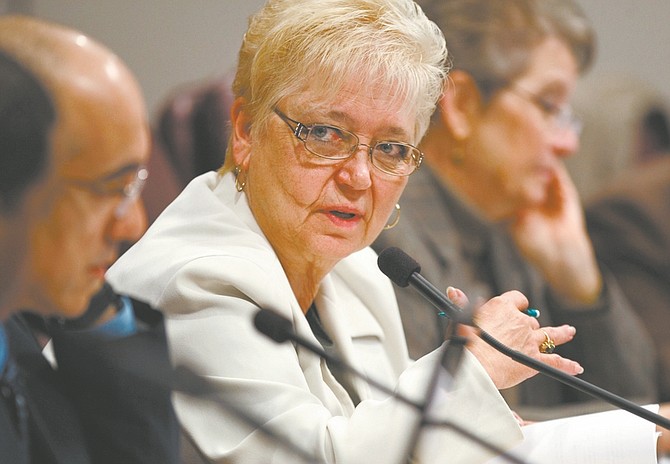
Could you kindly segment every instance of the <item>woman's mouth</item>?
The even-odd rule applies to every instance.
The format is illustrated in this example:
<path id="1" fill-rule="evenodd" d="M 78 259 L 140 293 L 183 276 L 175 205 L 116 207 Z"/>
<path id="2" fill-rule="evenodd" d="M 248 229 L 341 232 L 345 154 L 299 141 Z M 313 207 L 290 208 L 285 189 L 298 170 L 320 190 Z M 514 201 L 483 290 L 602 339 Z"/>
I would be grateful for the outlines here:
<path id="1" fill-rule="evenodd" d="M 331 210 L 330 213 L 331 214 L 341 219 L 350 220 L 348 219 L 352 219 L 357 216 L 353 213 L 342 212 L 342 211 Z"/>

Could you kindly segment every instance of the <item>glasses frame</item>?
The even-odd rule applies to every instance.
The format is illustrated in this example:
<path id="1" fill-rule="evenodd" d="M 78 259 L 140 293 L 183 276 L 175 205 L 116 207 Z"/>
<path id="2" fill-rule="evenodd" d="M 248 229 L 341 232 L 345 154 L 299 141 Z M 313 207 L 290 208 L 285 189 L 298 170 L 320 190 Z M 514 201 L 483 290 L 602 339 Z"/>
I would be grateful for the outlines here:
<path id="1" fill-rule="evenodd" d="M 129 165 L 117 171 L 107 175 L 102 176 L 98 179 L 88 180 L 73 178 L 66 178 L 65 182 L 70 185 L 83 189 L 99 196 L 121 196 L 122 200 L 116 207 L 114 213 L 116 218 L 119 219 L 125 216 L 130 207 L 139 197 L 144 188 L 149 175 L 149 172 L 145 165 Z M 131 181 L 120 187 L 112 186 L 114 182 L 133 171 L 135 175 Z"/>
<path id="2" fill-rule="evenodd" d="M 558 130 L 570 130 L 578 136 L 581 135 L 583 125 L 581 120 L 575 113 L 571 104 L 558 105 L 551 102 L 534 92 L 532 92 L 523 87 L 513 83 L 508 90 L 520 97 L 525 99 L 533 104 L 547 116 L 551 118 Z"/>
<path id="3" fill-rule="evenodd" d="M 418 170 L 422 163 L 424 155 L 418 148 L 408 143 L 388 140 L 378 141 L 373 145 L 361 143 L 359 136 L 352 132 L 332 124 L 318 123 L 306 125 L 289 117 L 275 106 L 274 111 L 287 125 L 291 130 L 294 136 L 302 142 L 306 150 L 315 155 L 323 159 L 335 161 L 340 161 L 348 159 L 356 153 L 360 146 L 366 147 L 371 164 L 380 171 L 386 174 L 397 177 L 406 177 Z M 342 156 L 326 156 L 316 152 L 308 147 L 308 138 L 311 132 L 316 127 L 330 127 L 350 136 L 357 142 L 350 149 L 350 153 L 343 153 Z M 408 147 L 411 151 L 411 156 L 412 162 L 406 164 L 413 169 L 407 173 L 400 174 L 395 172 L 389 172 L 382 167 L 376 164 L 373 154 L 375 148 L 383 144 L 393 144 Z"/>

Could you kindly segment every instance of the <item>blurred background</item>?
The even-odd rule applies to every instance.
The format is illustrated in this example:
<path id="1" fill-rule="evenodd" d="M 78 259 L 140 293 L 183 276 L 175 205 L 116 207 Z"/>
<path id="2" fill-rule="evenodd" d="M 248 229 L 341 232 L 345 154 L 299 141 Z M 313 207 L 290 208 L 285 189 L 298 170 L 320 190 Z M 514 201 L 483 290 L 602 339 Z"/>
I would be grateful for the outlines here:
<path id="1" fill-rule="evenodd" d="M 15 11 L 28 13 L 68 25 L 88 33 L 106 44 L 120 55 L 137 75 L 144 90 L 150 109 L 154 109 L 170 90 L 179 84 L 217 75 L 235 65 L 237 50 L 249 16 L 264 3 L 260 0 L 0 0 L 0 12 Z M 578 0 L 594 24 L 599 40 L 598 59 L 588 78 L 610 73 L 627 74 L 641 78 L 660 89 L 670 99 L 670 0 Z"/>
<path id="2" fill-rule="evenodd" d="M 0 13 L 15 12 L 31 14 L 79 29 L 109 46 L 127 63 L 138 78 L 145 94 L 152 123 L 159 128 L 176 167 L 164 170 L 152 168 L 157 175 L 169 175 L 171 170 L 180 175 L 172 196 L 194 175 L 219 165 L 225 149 L 225 115 L 229 104 L 228 95 L 219 88 L 205 90 L 211 94 L 203 96 L 199 89 L 215 81 L 234 68 L 238 49 L 250 15 L 263 4 L 262 0 L 0 0 Z M 640 139 L 641 128 L 650 112 L 657 112 L 662 118 L 655 122 L 652 137 L 664 139 L 661 149 L 670 153 L 670 113 L 668 102 L 670 98 L 670 0 L 577 0 L 593 23 L 598 39 L 598 50 L 595 65 L 580 82 L 573 103 L 584 124 L 579 155 L 571 158 L 567 162 L 579 191 L 585 198 L 596 191 L 605 180 L 625 171 L 641 156 Z M 206 101 L 207 108 L 195 109 L 194 98 Z M 194 166 L 192 159 L 207 158 L 198 166 Z M 197 134 L 197 129 L 207 133 L 207 138 Z M 157 212 L 165 203 L 156 205 Z"/>

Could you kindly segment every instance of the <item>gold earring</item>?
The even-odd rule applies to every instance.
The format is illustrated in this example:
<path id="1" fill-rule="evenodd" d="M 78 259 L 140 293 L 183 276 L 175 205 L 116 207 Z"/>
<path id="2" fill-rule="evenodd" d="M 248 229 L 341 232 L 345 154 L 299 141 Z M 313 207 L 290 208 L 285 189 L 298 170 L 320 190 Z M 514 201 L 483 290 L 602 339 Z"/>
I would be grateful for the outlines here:
<path id="1" fill-rule="evenodd" d="M 399 222 L 401 214 L 401 208 L 400 206 L 397 202 L 395 205 L 395 210 L 396 214 L 394 219 L 391 223 L 387 223 L 384 227 L 384 230 L 389 230 L 395 227 Z"/>
<path id="2" fill-rule="evenodd" d="M 234 169 L 235 180 L 235 184 L 236 190 L 241 193 L 244 189 L 246 185 L 246 178 L 242 180 L 241 179 L 241 175 L 243 172 L 240 167 L 239 165 L 236 165 Z"/>

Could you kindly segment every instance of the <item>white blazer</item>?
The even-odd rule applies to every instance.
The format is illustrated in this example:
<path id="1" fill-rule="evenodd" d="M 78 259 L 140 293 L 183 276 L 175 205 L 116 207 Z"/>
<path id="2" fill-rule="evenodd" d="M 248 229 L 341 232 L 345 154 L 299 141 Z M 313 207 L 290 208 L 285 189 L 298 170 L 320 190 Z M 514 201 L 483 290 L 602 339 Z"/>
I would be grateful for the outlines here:
<path id="1" fill-rule="evenodd" d="M 236 192 L 232 173 L 222 177 L 212 172 L 194 179 L 148 230 L 144 237 L 109 270 L 108 279 L 116 290 L 144 300 L 166 312 L 168 335 L 174 362 L 195 368 L 215 384 L 225 402 L 234 404 L 289 441 L 328 463 L 403 463 L 410 437 L 418 422 L 418 412 L 356 379 L 352 383 L 361 401 L 357 407 L 320 358 L 290 343 L 277 344 L 255 330 L 252 319 L 259 307 L 273 309 L 291 320 L 298 334 L 318 344 L 298 304 L 275 253 L 255 221 L 243 193 Z M 344 361 L 415 400 L 422 401 L 440 352 L 433 352 L 413 363 L 409 359 L 392 285 L 376 266 L 376 254 L 369 247 L 342 260 L 322 282 L 315 302 L 323 323 Z M 430 417 L 452 421 L 507 450 L 522 438 L 520 428 L 495 386 L 475 358 L 467 353 L 454 383 L 443 370 Z M 293 454 L 260 432 L 239 421 L 214 402 L 176 394 L 176 410 L 186 433 L 212 462 L 257 463 L 299 463 Z M 444 428 L 423 428 L 419 448 L 422 463 L 473 463 L 485 461 L 490 455 L 478 445 Z"/>

